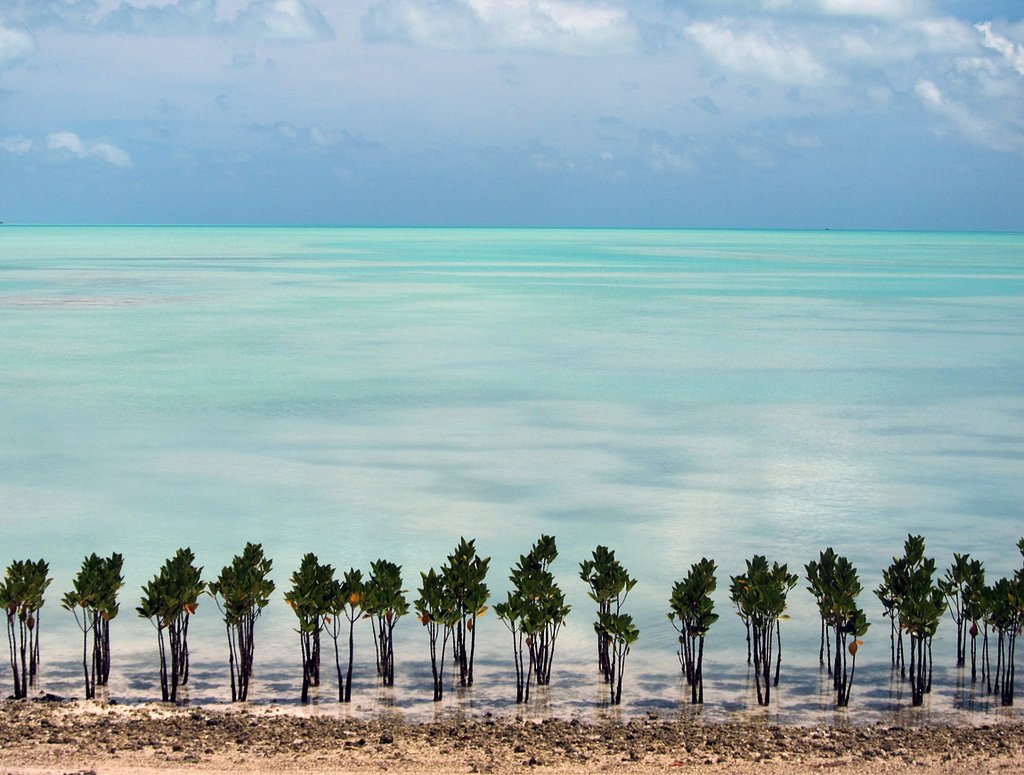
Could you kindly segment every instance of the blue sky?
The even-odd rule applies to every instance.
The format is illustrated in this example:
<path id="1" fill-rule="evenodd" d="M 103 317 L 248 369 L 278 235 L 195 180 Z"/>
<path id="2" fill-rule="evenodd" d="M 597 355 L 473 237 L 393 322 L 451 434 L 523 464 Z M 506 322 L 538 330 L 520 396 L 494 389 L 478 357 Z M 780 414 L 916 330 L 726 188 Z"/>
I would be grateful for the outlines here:
<path id="1" fill-rule="evenodd" d="M 454 0 L 0 0 L 0 220 L 9 222 L 196 223 L 990 229 L 1024 230 L 1024 23 L 1019 0 Z"/>

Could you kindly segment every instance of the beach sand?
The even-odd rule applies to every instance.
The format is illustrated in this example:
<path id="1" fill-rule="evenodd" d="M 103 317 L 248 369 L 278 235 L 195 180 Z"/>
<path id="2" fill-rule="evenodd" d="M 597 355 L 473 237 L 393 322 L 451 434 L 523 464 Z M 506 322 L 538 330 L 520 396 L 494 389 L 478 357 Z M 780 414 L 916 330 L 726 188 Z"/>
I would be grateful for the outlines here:
<path id="1" fill-rule="evenodd" d="M 9 701 L 0 704 L 0 765 L 7 773 L 148 773 L 178 771 L 200 773 L 365 772 L 496 773 L 526 772 L 575 773 L 610 771 L 643 774 L 656 772 L 807 773 L 838 770 L 862 773 L 940 773 L 1024 772 L 1024 725 L 1016 720 L 981 726 L 783 726 L 753 721 L 722 723 L 666 720 L 653 716 L 621 723 L 591 723 L 554 719 L 539 721 L 487 717 L 453 718 L 418 725 L 391 719 L 359 721 L 321 715 L 309 716 L 273 708 L 218 710 L 156 705 L 129 706 L 78 703 Z"/>

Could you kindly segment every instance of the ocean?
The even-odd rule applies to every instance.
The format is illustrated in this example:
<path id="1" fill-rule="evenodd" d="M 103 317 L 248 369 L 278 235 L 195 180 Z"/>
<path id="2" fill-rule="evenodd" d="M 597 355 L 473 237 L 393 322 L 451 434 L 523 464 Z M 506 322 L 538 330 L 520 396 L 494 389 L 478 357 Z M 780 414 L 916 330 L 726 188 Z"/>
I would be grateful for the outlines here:
<path id="1" fill-rule="evenodd" d="M 401 564 L 412 600 L 422 571 L 441 565 L 463 535 L 491 560 L 488 583 L 495 599 L 504 599 L 510 567 L 541 533 L 555 535 L 560 553 L 553 569 L 573 608 L 558 644 L 552 687 L 521 713 L 576 716 L 691 713 L 667 614 L 671 585 L 704 555 L 718 562 L 717 622 L 708 636 L 704 717 L 747 714 L 797 722 L 837 718 L 866 723 L 905 712 L 910 690 L 889 674 L 888 626 L 871 591 L 908 533 L 922 534 L 942 573 L 957 551 L 984 560 L 992 580 L 1022 565 L 1015 545 L 1024 522 L 1024 235 L 890 232 L 401 229 L 181 227 L 56 227 L 0 225 L 0 560 L 45 557 L 54 577 L 42 615 L 44 692 L 81 697 L 79 630 L 58 604 L 86 553 L 120 551 L 126 559 L 121 615 L 114 621 L 111 696 L 123 701 L 158 700 L 156 633 L 135 613 L 140 587 L 179 546 L 191 546 L 211 579 L 247 541 L 261 542 L 273 562 L 277 592 L 258 626 L 253 701 L 296 706 L 301 678 L 298 641 L 283 594 L 306 551 L 342 570 L 385 558 Z M 478 685 L 432 706 L 426 635 L 413 615 L 398 625 L 396 689 L 377 688 L 369 628 L 358 634 L 354 708 L 338 708 L 331 669 L 314 705 L 321 712 L 430 716 L 435 713 L 516 713 L 509 634 L 490 612 L 479 621 Z M 802 568 L 828 545 L 858 566 L 872 624 L 860 653 L 850 709 L 837 714 L 817 660 L 818 621 Z M 783 676 L 772 709 L 756 708 L 741 622 L 730 610 L 727 586 L 754 553 L 785 563 L 801 576 L 783 626 Z M 625 606 L 642 631 L 627 664 L 621 709 L 608 709 L 594 663 L 593 609 L 577 567 L 598 544 L 609 546 L 638 581 Z M 936 688 L 914 718 L 987 721 L 1006 713 L 953 668 L 955 629 L 947 616 L 935 641 Z M 186 696 L 193 703 L 227 702 L 227 653 L 217 608 L 205 598 L 189 631 L 194 675 Z"/>

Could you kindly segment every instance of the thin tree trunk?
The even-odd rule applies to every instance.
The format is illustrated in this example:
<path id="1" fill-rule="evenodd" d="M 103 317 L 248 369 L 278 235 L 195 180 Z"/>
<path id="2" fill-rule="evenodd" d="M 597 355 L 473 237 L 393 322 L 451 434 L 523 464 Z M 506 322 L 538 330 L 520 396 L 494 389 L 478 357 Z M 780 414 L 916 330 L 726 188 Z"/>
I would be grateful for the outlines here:
<path id="1" fill-rule="evenodd" d="M 351 691 L 353 676 L 354 646 L 354 620 L 350 619 L 349 636 L 349 641 L 348 662 L 345 685 L 344 702 L 351 702 Z"/>
<path id="2" fill-rule="evenodd" d="M 94 698 L 91 691 L 90 678 L 88 655 L 88 629 L 83 629 L 83 650 L 82 663 L 84 676 L 85 690 L 85 696 L 86 700 Z M 88 615 L 83 611 L 83 617 Z"/>

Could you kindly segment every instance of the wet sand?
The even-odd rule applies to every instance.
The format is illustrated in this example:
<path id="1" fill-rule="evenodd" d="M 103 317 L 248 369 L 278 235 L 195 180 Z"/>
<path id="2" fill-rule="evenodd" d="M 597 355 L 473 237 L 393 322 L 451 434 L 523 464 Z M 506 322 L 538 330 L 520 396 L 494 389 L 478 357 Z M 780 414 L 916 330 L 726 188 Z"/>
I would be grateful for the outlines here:
<path id="1" fill-rule="evenodd" d="M 8 701 L 0 704 L 0 764 L 5 772 L 117 773 L 182 771 L 199 773 L 346 772 L 510 773 L 535 770 L 556 773 L 611 771 L 641 774 L 657 772 L 768 772 L 809 773 L 848 768 L 859 773 L 933 773 L 1024 772 L 1024 723 L 1012 721 L 974 727 L 874 725 L 869 727 L 785 726 L 756 722 L 709 723 L 661 719 L 654 715 L 621 723 L 592 723 L 557 719 L 534 721 L 492 717 L 454 718 L 418 724 L 392 719 L 360 721 L 324 716 L 306 716 L 273 708 L 218 710 L 153 705 L 130 706 L 77 703 Z"/>

